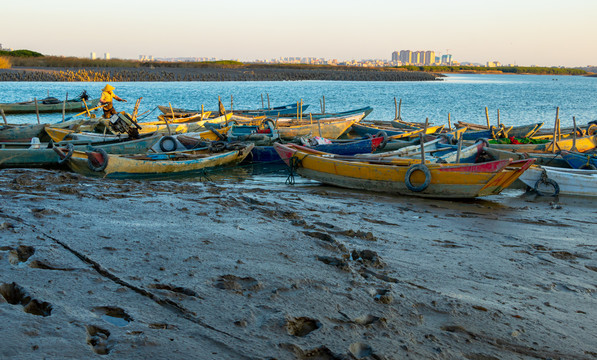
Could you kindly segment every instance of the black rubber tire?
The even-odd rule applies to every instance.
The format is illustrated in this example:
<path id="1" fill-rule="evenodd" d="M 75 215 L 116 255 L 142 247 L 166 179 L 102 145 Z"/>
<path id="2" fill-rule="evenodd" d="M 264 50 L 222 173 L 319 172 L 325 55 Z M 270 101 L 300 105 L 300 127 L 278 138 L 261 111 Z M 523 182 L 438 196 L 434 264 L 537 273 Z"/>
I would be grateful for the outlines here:
<path id="1" fill-rule="evenodd" d="M 480 141 L 486 145 L 483 147 L 489 147 L 489 143 L 487 139 L 483 138 L 479 138 L 475 140 L 475 144 L 476 143 Z"/>
<path id="2" fill-rule="evenodd" d="M 159 143 L 159 147 L 162 152 L 171 152 L 176 150 L 177 148 L 177 144 L 176 140 L 173 136 L 167 135 L 169 136 L 164 136 L 160 139 Z M 172 144 L 169 147 L 168 144 Z"/>
<path id="3" fill-rule="evenodd" d="M 210 144 L 209 149 L 210 152 L 215 153 L 220 152 L 226 149 L 226 143 L 221 141 L 215 141 Z"/>
<path id="4" fill-rule="evenodd" d="M 589 136 L 595 135 L 597 132 L 597 124 L 591 124 L 587 129 L 586 134 Z"/>
<path id="5" fill-rule="evenodd" d="M 559 184 L 555 181 L 551 179 L 548 179 L 540 178 L 535 184 L 533 188 L 538 195 L 543 196 L 554 196 L 554 197 L 558 195 L 560 191 Z M 547 193 L 540 190 L 539 191 L 539 186 L 542 182 L 543 183 L 547 185 L 551 185 L 554 189 L 553 194 L 547 194 Z"/>
<path id="6" fill-rule="evenodd" d="M 73 144 L 69 143 L 66 147 L 68 151 L 64 158 L 61 157 L 58 161 L 58 164 L 63 164 L 69 160 L 72 156 L 74 152 L 74 148 Z M 53 148 L 56 149 L 58 148 Z"/>
<path id="7" fill-rule="evenodd" d="M 585 164 L 581 166 L 580 165 L 579 169 L 586 170 L 597 170 L 597 167 L 595 165 L 591 164 Z"/>
<path id="8" fill-rule="evenodd" d="M 405 180 L 404 180 L 406 187 L 410 190 L 414 192 L 421 192 L 425 190 L 429 186 L 431 179 L 431 174 L 429 169 L 426 165 L 422 164 L 417 164 L 410 166 L 405 175 Z M 421 185 L 417 186 L 412 185 L 410 178 L 415 171 L 420 171 L 424 173 L 425 177 L 425 181 Z"/>
<path id="9" fill-rule="evenodd" d="M 388 141 L 388 136 L 386 132 L 384 131 L 380 131 L 373 137 L 381 137 L 383 138 L 382 142 L 377 149 L 381 150 L 381 149 L 385 148 L 386 145 Z"/>
<path id="10" fill-rule="evenodd" d="M 94 171 L 99 172 L 103 171 L 107 166 L 108 165 L 109 157 L 107 153 L 104 149 L 98 148 L 93 148 L 87 153 L 88 159 L 88 165 L 90 169 Z M 95 165 L 92 160 L 90 156 L 92 152 L 96 152 L 100 154 L 103 158 L 104 159 L 103 163 L 98 166 Z"/>

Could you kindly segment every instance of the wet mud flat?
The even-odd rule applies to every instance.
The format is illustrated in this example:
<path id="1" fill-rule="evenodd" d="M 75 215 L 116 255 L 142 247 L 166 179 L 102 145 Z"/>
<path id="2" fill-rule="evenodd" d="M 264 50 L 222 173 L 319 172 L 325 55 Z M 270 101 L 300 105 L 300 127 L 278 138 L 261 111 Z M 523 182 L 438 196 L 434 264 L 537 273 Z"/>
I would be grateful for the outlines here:
<path id="1" fill-rule="evenodd" d="M 514 192 L 481 200 L 445 201 L 388 196 L 323 186 L 306 181 L 287 187 L 282 179 L 262 182 L 246 178 L 209 182 L 185 181 L 116 181 L 87 178 L 63 171 L 0 169 L 0 318 L 0 358 L 75 358 L 274 359 L 591 359 L 597 357 L 596 305 L 597 245 L 594 234 L 595 202 L 576 198 L 546 199 Z"/>

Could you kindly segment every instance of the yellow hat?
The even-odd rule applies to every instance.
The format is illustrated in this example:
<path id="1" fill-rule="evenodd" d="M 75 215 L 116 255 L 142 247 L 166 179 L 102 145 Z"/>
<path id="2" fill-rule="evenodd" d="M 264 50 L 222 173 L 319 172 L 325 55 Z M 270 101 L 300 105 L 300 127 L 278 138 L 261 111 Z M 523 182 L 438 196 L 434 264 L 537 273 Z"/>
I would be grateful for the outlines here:
<path id="1" fill-rule="evenodd" d="M 113 91 L 115 88 L 112 86 L 108 84 L 101 90 L 104 91 Z"/>

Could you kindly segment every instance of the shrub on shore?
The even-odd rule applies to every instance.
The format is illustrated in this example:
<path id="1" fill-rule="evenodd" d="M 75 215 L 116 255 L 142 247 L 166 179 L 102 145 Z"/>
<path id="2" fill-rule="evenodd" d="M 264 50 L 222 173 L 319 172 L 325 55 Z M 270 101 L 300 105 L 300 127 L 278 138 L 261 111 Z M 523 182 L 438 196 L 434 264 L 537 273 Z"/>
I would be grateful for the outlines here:
<path id="1" fill-rule="evenodd" d="M 12 65 L 11 66 L 11 62 L 8 58 L 4 57 L 0 57 L 0 69 L 10 69 Z"/>

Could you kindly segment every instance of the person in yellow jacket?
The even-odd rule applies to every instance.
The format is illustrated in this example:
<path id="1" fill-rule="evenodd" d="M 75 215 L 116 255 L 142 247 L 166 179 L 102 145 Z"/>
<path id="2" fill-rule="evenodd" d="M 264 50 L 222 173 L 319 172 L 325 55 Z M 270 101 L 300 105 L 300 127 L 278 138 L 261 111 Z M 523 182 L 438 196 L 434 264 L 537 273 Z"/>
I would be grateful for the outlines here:
<path id="1" fill-rule="evenodd" d="M 117 113 L 113 106 L 113 99 L 122 102 L 128 102 L 115 94 L 114 94 L 113 90 L 116 89 L 112 86 L 108 84 L 102 89 L 102 93 L 100 99 L 100 103 L 104 112 L 103 117 L 107 119 L 113 115 Z"/>

